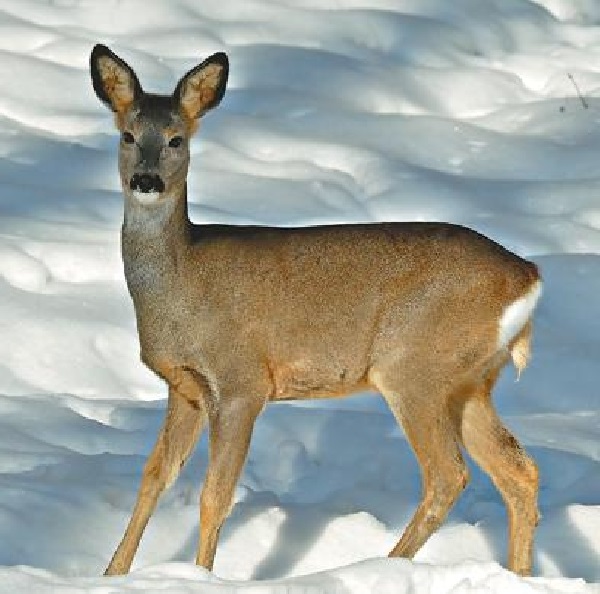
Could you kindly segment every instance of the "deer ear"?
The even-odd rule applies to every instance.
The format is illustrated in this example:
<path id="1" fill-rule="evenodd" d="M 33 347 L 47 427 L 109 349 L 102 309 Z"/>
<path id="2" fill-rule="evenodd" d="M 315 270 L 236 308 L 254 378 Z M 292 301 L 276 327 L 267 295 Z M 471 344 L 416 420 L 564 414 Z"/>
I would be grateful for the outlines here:
<path id="1" fill-rule="evenodd" d="M 211 109 L 217 106 L 223 97 L 228 79 L 229 65 L 228 59 L 226 54 L 219 52 L 208 58 L 181 78 L 174 92 L 174 96 L 184 117 L 190 121 L 198 119 Z"/>
<path id="2" fill-rule="evenodd" d="M 93 49 L 90 59 L 90 67 L 93 87 L 99 99 L 115 112 L 121 114 L 143 93 L 140 84 L 133 70 L 120 58 L 104 45 L 98 44 Z"/>

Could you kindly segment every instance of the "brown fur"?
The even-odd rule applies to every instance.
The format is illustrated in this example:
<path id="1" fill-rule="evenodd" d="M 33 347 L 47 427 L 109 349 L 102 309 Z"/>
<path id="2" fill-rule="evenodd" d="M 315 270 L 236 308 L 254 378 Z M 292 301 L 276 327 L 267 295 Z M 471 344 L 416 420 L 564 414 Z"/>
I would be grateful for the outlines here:
<path id="1" fill-rule="evenodd" d="M 202 493 L 198 563 L 212 569 L 219 531 L 231 507 L 234 487 L 244 464 L 255 419 L 269 400 L 338 396 L 370 388 L 381 392 L 404 430 L 422 468 L 423 499 L 391 555 L 413 556 L 442 521 L 469 480 L 461 449 L 465 448 L 489 474 L 505 499 L 509 513 L 509 567 L 522 574 L 531 572 L 533 535 L 536 519 L 537 470 L 496 415 L 489 396 L 498 375 L 511 353 L 519 370 L 528 360 L 530 321 L 506 348 L 499 346 L 499 322 L 506 308 L 530 291 L 539 278 L 536 267 L 474 231 L 443 223 L 397 223 L 288 229 L 192 225 L 187 216 L 186 178 L 189 156 L 189 115 L 213 106 L 215 88 L 223 90 L 224 55 L 216 55 L 181 79 L 175 94 L 176 104 L 146 96 L 146 104 L 136 100 L 121 115 L 121 126 L 138 137 L 137 144 L 121 145 L 119 163 L 125 202 L 122 249 L 128 287 L 135 305 L 142 360 L 170 385 L 166 419 L 143 475 L 138 499 L 127 530 L 107 570 L 107 575 L 128 572 L 145 526 L 163 489 L 173 481 L 207 421 L 210 428 L 209 465 Z M 162 177 L 166 188 L 153 204 L 142 204 L 128 186 L 132 175 L 141 173 L 139 151 L 158 151 L 161 155 L 151 172 Z M 186 141 L 180 149 L 162 150 L 170 134 L 182 134 Z M 92 72 L 94 76 L 94 56 L 111 54 L 102 47 L 93 51 Z M 160 134 L 144 136 L 146 130 L 158 130 Z M 112 106 L 122 110 L 123 101 Z"/>

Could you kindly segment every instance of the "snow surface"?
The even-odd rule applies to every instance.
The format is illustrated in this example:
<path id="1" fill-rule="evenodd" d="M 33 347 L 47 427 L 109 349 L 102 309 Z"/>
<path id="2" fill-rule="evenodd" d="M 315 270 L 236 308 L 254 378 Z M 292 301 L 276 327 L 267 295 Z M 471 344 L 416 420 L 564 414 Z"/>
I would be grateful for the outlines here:
<path id="1" fill-rule="evenodd" d="M 600 2 L 594 0 L 105 0 L 0 0 L 0 592 L 111 592 L 386 593 L 600 593 L 600 194 Z M 130 513 L 143 463 L 161 422 L 166 388 L 140 364 L 132 307 L 126 293 L 119 253 L 119 231 L 122 208 L 116 168 L 116 134 L 109 114 L 93 95 L 86 66 L 94 42 L 107 43 L 134 66 L 147 90 L 170 92 L 179 76 L 213 51 L 227 50 L 232 66 L 229 90 L 220 109 L 207 117 L 193 146 L 190 211 L 195 221 L 295 225 L 349 221 L 447 220 L 472 226 L 540 264 L 546 282 L 536 319 L 533 362 L 516 384 L 514 370 L 507 370 L 496 391 L 499 410 L 539 463 L 542 479 L 534 578 L 522 579 L 502 569 L 506 546 L 504 507 L 488 479 L 475 468 L 471 484 L 443 526 L 412 561 L 384 559 L 417 504 L 420 487 L 417 467 L 406 441 L 377 395 L 336 401 L 272 405 L 259 420 L 233 512 L 223 530 L 213 575 L 194 566 L 198 494 L 206 464 L 206 437 L 152 519 L 129 577 L 100 578 Z"/>

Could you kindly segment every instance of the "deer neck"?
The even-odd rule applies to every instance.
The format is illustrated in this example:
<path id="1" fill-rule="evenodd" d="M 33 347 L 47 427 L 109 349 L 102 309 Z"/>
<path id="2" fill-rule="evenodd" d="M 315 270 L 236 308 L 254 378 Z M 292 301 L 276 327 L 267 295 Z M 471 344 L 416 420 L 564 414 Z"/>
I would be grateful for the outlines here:
<path id="1" fill-rule="evenodd" d="M 191 240 L 191 224 L 188 217 L 186 185 L 183 185 L 178 191 L 171 195 L 161 198 L 156 204 L 142 205 L 129 195 L 125 197 L 124 221 L 122 228 L 122 253 L 127 283 L 132 296 L 136 302 L 148 293 L 154 294 L 162 289 L 174 291 L 178 285 L 177 279 L 182 278 L 182 270 Z"/>

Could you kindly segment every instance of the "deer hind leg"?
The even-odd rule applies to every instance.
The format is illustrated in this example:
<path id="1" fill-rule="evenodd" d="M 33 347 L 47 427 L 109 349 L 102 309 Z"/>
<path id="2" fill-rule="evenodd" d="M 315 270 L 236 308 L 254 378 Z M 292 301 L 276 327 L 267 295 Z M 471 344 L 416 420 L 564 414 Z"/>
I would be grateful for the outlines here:
<path id="1" fill-rule="evenodd" d="M 200 533 L 196 563 L 212 571 L 218 540 L 219 532 L 232 507 L 235 487 L 240 475 L 248 453 L 254 423 L 264 404 L 264 401 L 239 399 L 237 396 L 220 394 L 219 409 L 209 417 L 210 431 L 210 441 L 209 462 L 200 501 Z"/>
<path id="2" fill-rule="evenodd" d="M 511 570 L 520 575 L 531 575 L 534 533 L 538 520 L 537 498 L 538 488 L 538 470 L 536 464 L 523 450 L 516 439 L 502 423 L 494 409 L 491 398 L 491 392 L 502 366 L 493 369 L 483 383 L 474 390 L 463 402 L 458 421 L 461 438 L 468 452 L 477 463 L 490 477 L 504 499 L 508 514 L 509 530 L 509 540 L 508 565 Z"/>
<path id="3" fill-rule="evenodd" d="M 190 372 L 177 373 L 177 381 L 170 386 L 166 416 L 155 445 L 146 463 L 133 512 L 123 537 L 115 552 L 104 575 L 121 575 L 129 571 L 144 530 L 155 508 L 161 493 L 174 482 L 198 439 L 201 431 L 206 421 L 206 417 L 202 395 L 202 383 Z"/>
<path id="4" fill-rule="evenodd" d="M 443 522 L 452 506 L 469 481 L 468 471 L 461 454 L 455 425 L 450 418 L 445 394 L 432 392 L 431 383 L 427 381 L 428 389 L 418 392 L 419 382 L 401 381 L 391 378 L 393 374 L 374 373 L 374 383 L 385 399 L 398 422 L 402 427 L 419 463 L 422 476 L 422 498 L 417 509 L 399 541 L 389 554 L 390 558 L 398 556 L 412 558 L 430 536 Z"/>

